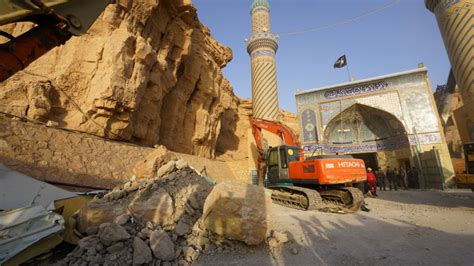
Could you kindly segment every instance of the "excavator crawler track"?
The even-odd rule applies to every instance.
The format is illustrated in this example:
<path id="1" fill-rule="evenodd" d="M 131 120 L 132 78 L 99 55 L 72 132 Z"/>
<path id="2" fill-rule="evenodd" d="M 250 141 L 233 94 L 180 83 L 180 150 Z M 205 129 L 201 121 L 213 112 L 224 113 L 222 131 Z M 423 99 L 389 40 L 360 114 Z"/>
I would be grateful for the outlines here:
<path id="1" fill-rule="evenodd" d="M 341 188 L 325 190 L 319 191 L 323 199 L 325 205 L 322 210 L 327 211 L 348 213 L 349 212 L 355 212 L 359 210 L 364 201 L 364 197 L 362 192 L 358 188 L 352 187 L 341 187 Z"/>
<path id="2" fill-rule="evenodd" d="M 268 187 L 273 190 L 271 197 L 274 203 L 288 207 L 301 210 L 318 210 L 326 212 L 345 213 L 355 212 L 359 210 L 364 201 L 363 194 L 359 189 L 352 187 L 343 187 L 331 189 L 327 189 L 318 191 L 314 189 L 292 186 L 274 186 L 276 187 Z"/>
<path id="3" fill-rule="evenodd" d="M 288 207 L 303 210 L 317 210 L 322 203 L 322 199 L 320 194 L 316 190 L 299 187 L 291 186 L 276 186 L 274 187 L 268 187 L 273 190 L 271 196 L 274 203 Z"/>

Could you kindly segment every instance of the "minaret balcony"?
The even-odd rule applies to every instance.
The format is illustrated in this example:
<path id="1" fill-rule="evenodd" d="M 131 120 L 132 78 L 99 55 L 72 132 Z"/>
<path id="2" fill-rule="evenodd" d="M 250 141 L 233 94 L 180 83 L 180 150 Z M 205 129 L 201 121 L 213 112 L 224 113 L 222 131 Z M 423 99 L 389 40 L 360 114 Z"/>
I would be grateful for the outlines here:
<path id="1" fill-rule="evenodd" d="M 272 33 L 268 32 L 260 32 L 262 33 L 257 33 L 253 35 L 248 39 L 246 40 L 248 53 L 250 54 L 255 50 L 261 48 L 268 48 L 276 52 L 278 48 L 278 46 L 277 42 L 279 38 L 278 36 Z"/>

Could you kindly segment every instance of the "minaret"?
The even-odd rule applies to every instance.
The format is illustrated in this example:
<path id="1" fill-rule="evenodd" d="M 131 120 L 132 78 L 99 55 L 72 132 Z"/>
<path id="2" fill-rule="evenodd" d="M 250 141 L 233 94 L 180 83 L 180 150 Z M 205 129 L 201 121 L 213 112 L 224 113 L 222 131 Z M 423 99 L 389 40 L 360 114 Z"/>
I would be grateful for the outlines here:
<path id="1" fill-rule="evenodd" d="M 254 117 L 261 119 L 274 120 L 279 120 L 279 111 L 278 92 L 276 74 L 276 67 L 275 54 L 278 48 L 277 41 L 279 38 L 270 31 L 270 6 L 267 0 L 254 0 L 251 7 L 252 25 L 252 36 L 247 41 L 247 50 L 251 58 L 252 90 L 252 107 Z"/>
<path id="2" fill-rule="evenodd" d="M 454 75 L 464 101 L 468 101 L 470 99 L 474 99 L 474 45 L 474 32 L 473 28 L 474 24 L 474 0 L 458 0 L 454 1 L 436 0 L 425 0 L 426 8 L 433 12 L 436 16 L 438 24 L 448 55 Z"/>

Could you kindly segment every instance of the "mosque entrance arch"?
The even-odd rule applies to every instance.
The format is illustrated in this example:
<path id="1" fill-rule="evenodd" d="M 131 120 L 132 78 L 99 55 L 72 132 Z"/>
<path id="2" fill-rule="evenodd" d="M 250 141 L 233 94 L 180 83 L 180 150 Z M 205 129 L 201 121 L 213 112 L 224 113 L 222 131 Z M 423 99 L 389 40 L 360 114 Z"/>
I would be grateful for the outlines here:
<path id="1" fill-rule="evenodd" d="M 346 154 L 350 154 L 365 161 L 368 167 L 377 168 L 379 164 L 377 156 L 377 152 L 384 150 L 391 150 L 409 147 L 409 143 L 406 129 L 400 120 L 392 114 L 380 109 L 361 104 L 354 104 L 331 119 L 325 128 L 323 135 L 325 144 L 334 150 Z"/>

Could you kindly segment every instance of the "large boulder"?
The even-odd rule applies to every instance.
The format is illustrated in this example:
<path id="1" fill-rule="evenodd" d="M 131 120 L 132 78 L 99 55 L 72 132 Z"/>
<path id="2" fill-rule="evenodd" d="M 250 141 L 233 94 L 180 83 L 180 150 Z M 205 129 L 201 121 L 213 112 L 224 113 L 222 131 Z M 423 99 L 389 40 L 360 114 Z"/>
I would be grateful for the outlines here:
<path id="1" fill-rule="evenodd" d="M 257 245 L 261 243 L 265 240 L 268 225 L 267 214 L 266 210 L 268 209 L 271 203 L 271 199 L 266 194 L 264 188 L 231 181 L 226 181 L 215 186 L 207 198 L 204 205 L 204 212 L 203 216 L 205 225 L 207 229 L 219 235 L 230 239 L 242 241 L 249 245 Z"/>

